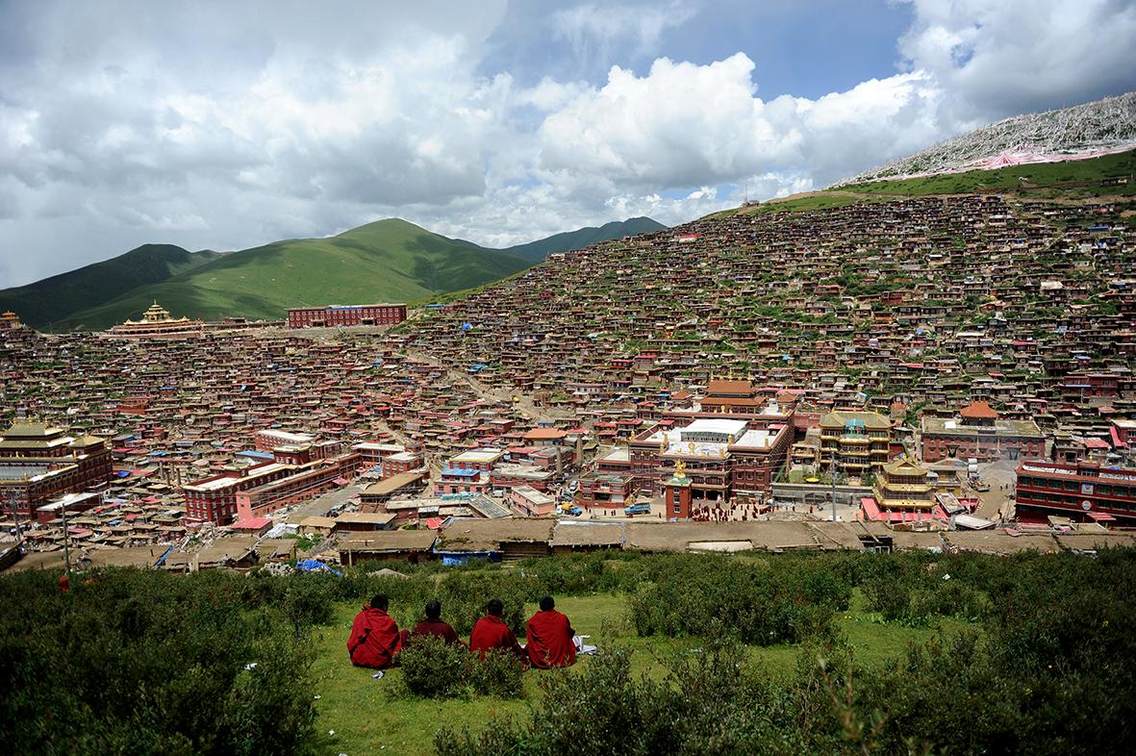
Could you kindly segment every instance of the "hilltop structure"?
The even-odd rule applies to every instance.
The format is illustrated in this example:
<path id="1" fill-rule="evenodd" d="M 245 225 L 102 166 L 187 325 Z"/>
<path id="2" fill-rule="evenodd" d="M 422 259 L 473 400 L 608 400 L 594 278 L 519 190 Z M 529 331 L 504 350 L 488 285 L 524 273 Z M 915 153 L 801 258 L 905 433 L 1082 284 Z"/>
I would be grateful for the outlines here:
<path id="1" fill-rule="evenodd" d="M 205 324 L 199 320 L 192 320 L 186 317 L 173 318 L 169 311 L 155 301 L 144 313 L 140 320 L 128 320 L 109 329 L 105 334 L 113 338 L 137 339 L 146 338 L 184 338 L 201 336 Z"/>

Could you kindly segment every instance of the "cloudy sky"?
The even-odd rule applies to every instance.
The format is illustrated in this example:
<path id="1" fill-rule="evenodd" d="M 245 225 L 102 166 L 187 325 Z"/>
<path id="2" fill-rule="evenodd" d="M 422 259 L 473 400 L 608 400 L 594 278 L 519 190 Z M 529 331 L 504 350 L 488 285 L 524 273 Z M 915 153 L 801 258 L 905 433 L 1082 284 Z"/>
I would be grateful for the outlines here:
<path id="1" fill-rule="evenodd" d="M 663 0 L 628 2 L 324 0 L 165 1 L 161 0 L 0 0 L 0 286 L 20 284 L 112 256 L 145 242 L 171 242 L 189 248 L 235 249 L 285 237 L 328 235 L 380 217 L 402 216 L 439 232 L 496 247 L 637 214 L 674 224 L 738 202 L 816 188 L 1000 117 L 1074 104 L 1136 88 L 1136 0 Z"/>

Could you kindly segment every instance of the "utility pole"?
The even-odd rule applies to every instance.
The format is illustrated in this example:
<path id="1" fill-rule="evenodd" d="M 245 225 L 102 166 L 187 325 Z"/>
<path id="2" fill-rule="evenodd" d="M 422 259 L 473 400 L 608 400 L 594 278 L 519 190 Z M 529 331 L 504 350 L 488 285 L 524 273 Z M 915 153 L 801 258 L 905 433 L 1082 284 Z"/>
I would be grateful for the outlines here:
<path id="1" fill-rule="evenodd" d="M 65 573 L 69 582 L 71 575 L 71 567 L 69 551 L 69 530 L 67 520 L 67 501 L 61 503 L 61 511 L 63 523 L 64 537 L 65 567 Z"/>
<path id="2" fill-rule="evenodd" d="M 23 542 L 24 542 L 18 504 L 18 498 L 14 490 L 9 489 L 5 496 L 7 507 L 11 512 L 16 524 L 17 548 L 22 554 L 23 551 Z M 25 475 L 24 482 L 27 480 Z"/>
<path id="3" fill-rule="evenodd" d="M 831 491 L 830 497 L 831 501 L 832 521 L 836 523 L 836 458 L 837 450 L 834 449 L 831 469 L 830 473 Z"/>

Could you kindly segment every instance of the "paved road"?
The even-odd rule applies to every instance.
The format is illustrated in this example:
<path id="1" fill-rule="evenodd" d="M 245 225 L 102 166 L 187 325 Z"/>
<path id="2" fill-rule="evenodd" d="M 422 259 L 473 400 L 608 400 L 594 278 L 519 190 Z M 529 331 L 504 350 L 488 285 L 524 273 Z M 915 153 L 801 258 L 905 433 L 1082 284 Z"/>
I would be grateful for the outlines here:
<path id="1" fill-rule="evenodd" d="M 359 493 L 366 484 L 357 483 L 327 492 L 316 498 L 300 504 L 288 512 L 284 521 L 291 524 L 298 524 L 304 519 L 310 516 L 326 516 L 331 509 L 346 502 Z"/>
<path id="2" fill-rule="evenodd" d="M 979 478 L 990 486 L 990 491 L 976 493 L 981 503 L 975 513 L 977 516 L 995 521 L 1011 519 L 1013 514 L 1013 504 L 1012 500 L 1016 478 L 1015 470 L 1018 462 L 1010 460 L 1000 460 L 996 462 L 979 464 Z"/>

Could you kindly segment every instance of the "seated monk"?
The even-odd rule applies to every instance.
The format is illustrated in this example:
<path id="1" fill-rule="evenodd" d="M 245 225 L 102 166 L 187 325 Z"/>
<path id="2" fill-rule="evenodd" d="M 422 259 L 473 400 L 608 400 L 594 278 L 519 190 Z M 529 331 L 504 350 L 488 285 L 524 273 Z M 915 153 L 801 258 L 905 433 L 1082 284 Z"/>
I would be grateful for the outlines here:
<path id="1" fill-rule="evenodd" d="M 371 600 L 368 606 L 363 608 L 355 617 L 347 645 L 351 662 L 357 666 L 381 669 L 391 667 L 402 646 L 403 638 L 394 619 L 387 614 L 388 600 L 384 594 L 377 594 Z"/>
<path id="2" fill-rule="evenodd" d="M 526 649 L 529 661 L 533 667 L 540 668 L 566 667 L 574 664 L 576 657 L 576 648 L 573 642 L 574 632 L 567 617 L 554 609 L 554 599 L 550 596 L 545 596 L 540 600 L 539 609 L 527 623 L 527 644 Z"/>
<path id="3" fill-rule="evenodd" d="M 472 653 L 477 653 L 482 660 L 488 652 L 494 649 L 502 649 L 515 655 L 519 659 L 524 659 L 524 651 L 518 643 L 515 636 L 503 619 L 503 601 L 495 598 L 488 602 L 486 615 L 479 619 L 472 629 L 469 648 Z"/>
<path id="4" fill-rule="evenodd" d="M 457 634 L 451 626 L 440 619 L 441 605 L 438 600 L 430 600 L 425 606 L 425 618 L 416 625 L 410 633 L 407 640 L 408 646 L 415 638 L 427 636 L 435 636 L 441 638 L 449 645 L 463 645 Z"/>

